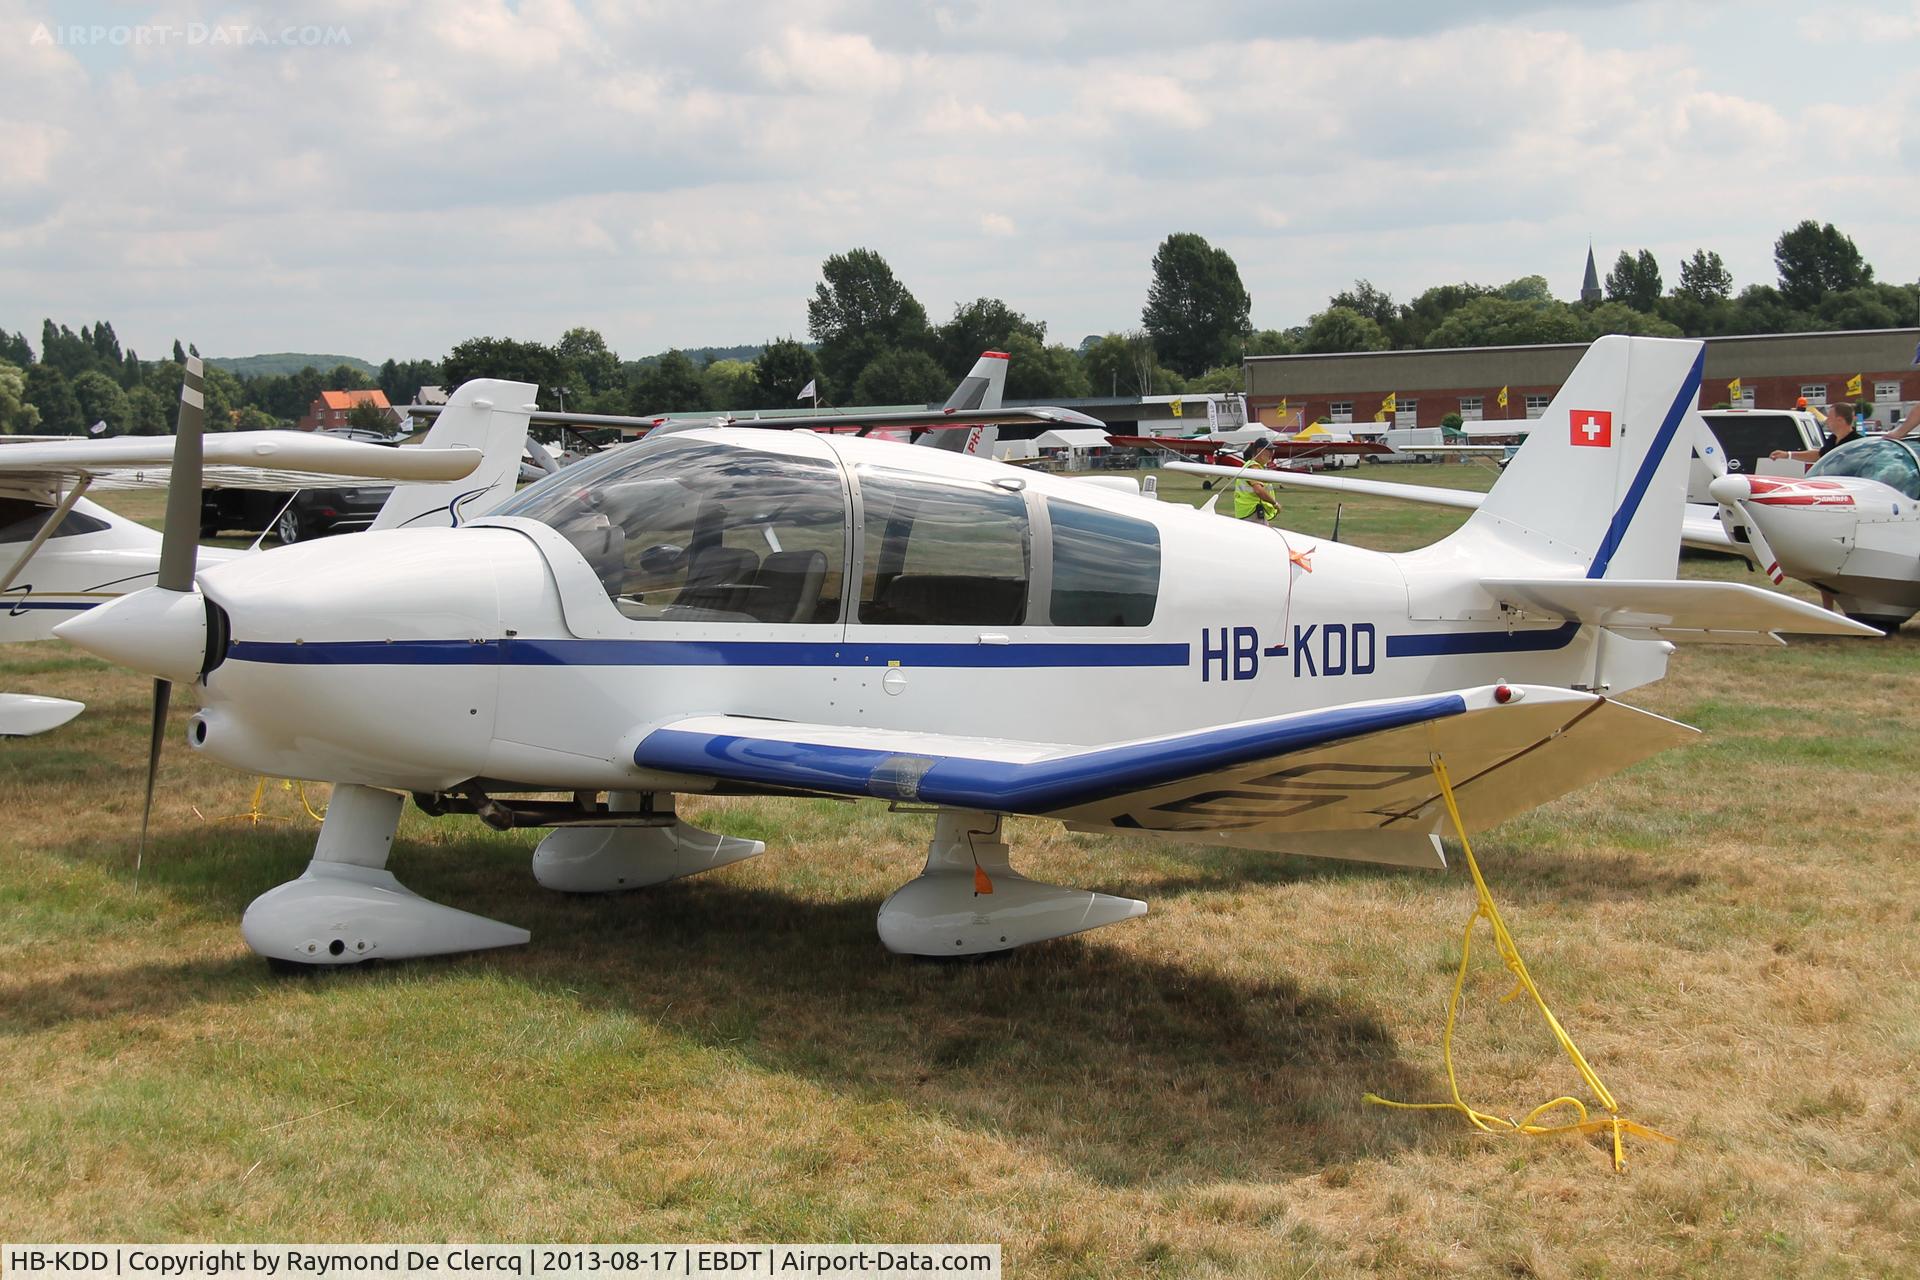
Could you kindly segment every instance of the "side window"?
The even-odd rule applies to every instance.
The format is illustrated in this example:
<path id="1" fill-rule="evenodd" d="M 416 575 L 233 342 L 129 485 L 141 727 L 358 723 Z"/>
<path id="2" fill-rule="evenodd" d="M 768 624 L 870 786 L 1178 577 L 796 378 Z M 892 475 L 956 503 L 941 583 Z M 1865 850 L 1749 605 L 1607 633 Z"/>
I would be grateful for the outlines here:
<path id="1" fill-rule="evenodd" d="M 52 507 L 22 499 L 0 498 L 0 543 L 28 542 L 36 535 L 52 511 Z M 70 511 L 50 537 L 64 537 L 96 532 L 110 527 L 106 521 L 80 511 Z"/>
<path id="2" fill-rule="evenodd" d="M 622 450 L 608 462 L 581 463 L 523 492 L 499 513 L 541 520 L 564 534 L 598 574 L 617 609 L 636 621 L 790 624 L 838 622 L 844 569 L 846 502 L 840 469 L 830 461 L 737 446 L 666 440 L 655 446 Z"/>
<path id="3" fill-rule="evenodd" d="M 1026 620 L 1030 568 L 1030 535 L 1023 496 L 986 483 L 941 480 L 864 466 L 858 472 L 863 508 L 864 552 L 859 620 L 868 624 L 907 625 L 1018 626 Z"/>
<path id="4" fill-rule="evenodd" d="M 1052 568 L 1049 620 L 1057 626 L 1137 627 L 1150 625 L 1156 608 L 1161 565 L 1160 539 L 1157 527 L 1147 522 L 1048 498 L 1047 509 L 1052 537 Z"/>

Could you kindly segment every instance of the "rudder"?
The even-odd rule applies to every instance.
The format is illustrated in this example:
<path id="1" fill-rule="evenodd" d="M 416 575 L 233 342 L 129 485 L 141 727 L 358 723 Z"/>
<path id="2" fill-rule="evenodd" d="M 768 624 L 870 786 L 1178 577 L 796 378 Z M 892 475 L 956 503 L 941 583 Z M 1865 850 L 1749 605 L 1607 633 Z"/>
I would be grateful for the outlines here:
<path id="1" fill-rule="evenodd" d="M 1677 569 L 1689 457 L 1695 432 L 1683 426 L 1696 416 L 1705 347 L 1699 341 L 1615 336 L 1594 341 L 1482 504 L 1456 536 L 1471 542 L 1489 541 L 1539 560 L 1540 568 L 1593 578 L 1672 579 Z"/>

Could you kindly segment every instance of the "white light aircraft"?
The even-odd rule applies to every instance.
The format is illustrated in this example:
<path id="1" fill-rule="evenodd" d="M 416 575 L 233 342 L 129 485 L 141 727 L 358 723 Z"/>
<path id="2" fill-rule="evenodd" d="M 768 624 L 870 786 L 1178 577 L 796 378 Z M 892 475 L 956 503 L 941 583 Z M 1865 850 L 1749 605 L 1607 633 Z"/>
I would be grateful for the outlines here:
<path id="1" fill-rule="evenodd" d="M 1846 615 L 1891 634 L 1920 610 L 1920 446 L 1910 439 L 1868 435 L 1838 447 L 1812 464 L 1802 478 L 1721 472 L 1708 487 L 1719 508 L 1719 521 L 1688 519 L 1689 543 L 1729 548 L 1746 555 L 1777 583 L 1790 576 L 1821 588 Z"/>
<path id="2" fill-rule="evenodd" d="M 709 429 L 652 439 L 566 469 L 462 528 L 376 532 L 161 573 L 160 584 L 61 624 L 61 637 L 160 680 L 193 683 L 201 705 L 186 735 L 195 751 L 240 769 L 336 784 L 313 858 L 303 875 L 256 898 L 241 925 L 252 948 L 279 963 L 333 965 L 518 944 L 527 932 L 415 896 L 386 867 L 406 795 L 430 813 L 470 812 L 497 826 L 553 826 L 532 858 L 539 883 L 569 892 L 625 891 L 758 855 L 761 842 L 706 833 L 675 817 L 676 793 L 869 797 L 935 814 L 925 869 L 882 904 L 877 930 L 890 950 L 937 956 L 997 951 L 1142 915 L 1144 902 L 1032 881 L 1011 869 L 1002 815 L 1044 815 L 1081 830 L 1432 867 L 1447 820 L 1432 762 L 1443 755 L 1468 830 L 1479 830 L 1692 737 L 1694 730 L 1612 699 L 1663 674 L 1674 642 L 1868 630 L 1805 603 L 1748 586 L 1674 581 L 1700 343 L 1605 337 L 1594 345 L 1480 510 L 1446 540 L 1411 554 L 1379 554 L 946 451 L 811 432 Z"/>
<path id="3" fill-rule="evenodd" d="M 157 487 L 167 482 L 176 441 L 163 437 L 126 437 L 108 441 L 64 439 L 0 445 L 0 644 L 47 640 L 60 622 L 154 583 L 161 556 L 162 536 L 83 497 L 90 490 Z M 456 524 L 512 494 L 534 392 L 532 384 L 477 380 L 464 385 L 419 446 L 390 448 L 292 430 L 210 434 L 203 443 L 205 486 L 289 489 L 351 477 L 400 480 L 371 527 L 375 529 Z M 23 736 L 56 728 L 84 709 L 77 701 L 22 694 L 0 694 L 0 735 Z M 202 548 L 198 559 L 207 567 L 246 554 L 233 549 Z M 202 365 L 189 356 L 185 390 L 197 387 Z M 182 501 L 182 519 L 198 530 L 199 509 Z"/>

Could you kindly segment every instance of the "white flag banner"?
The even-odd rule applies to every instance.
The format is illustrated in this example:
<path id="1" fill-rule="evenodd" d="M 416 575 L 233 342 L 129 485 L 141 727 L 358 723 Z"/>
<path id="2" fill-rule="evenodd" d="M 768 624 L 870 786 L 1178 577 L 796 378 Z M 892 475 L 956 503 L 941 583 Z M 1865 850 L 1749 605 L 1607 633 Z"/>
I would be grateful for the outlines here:
<path id="1" fill-rule="evenodd" d="M 803 400 L 811 398 L 816 395 L 816 380 L 810 379 L 804 388 L 796 395 L 796 400 Z"/>
<path id="2" fill-rule="evenodd" d="M 103 419 L 93 424 L 89 429 L 89 433 L 93 435 L 104 435 L 109 428 Z"/>

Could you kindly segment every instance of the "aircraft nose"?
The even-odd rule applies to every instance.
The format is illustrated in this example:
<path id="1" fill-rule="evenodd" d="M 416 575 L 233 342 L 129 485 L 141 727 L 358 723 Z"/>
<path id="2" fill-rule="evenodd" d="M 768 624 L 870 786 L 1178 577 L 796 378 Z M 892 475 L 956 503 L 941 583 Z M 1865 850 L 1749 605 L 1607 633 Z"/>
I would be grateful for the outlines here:
<path id="1" fill-rule="evenodd" d="M 195 681 L 208 665 L 209 611 L 206 599 L 197 591 L 175 591 L 154 587 L 131 593 L 60 623 L 53 630 L 55 635 L 94 655 L 129 669 L 162 679 L 185 683 Z"/>
<path id="2" fill-rule="evenodd" d="M 1732 505 L 1752 496 L 1749 478 L 1743 474 L 1730 474 L 1714 478 L 1709 485 L 1709 494 L 1716 502 Z"/>

